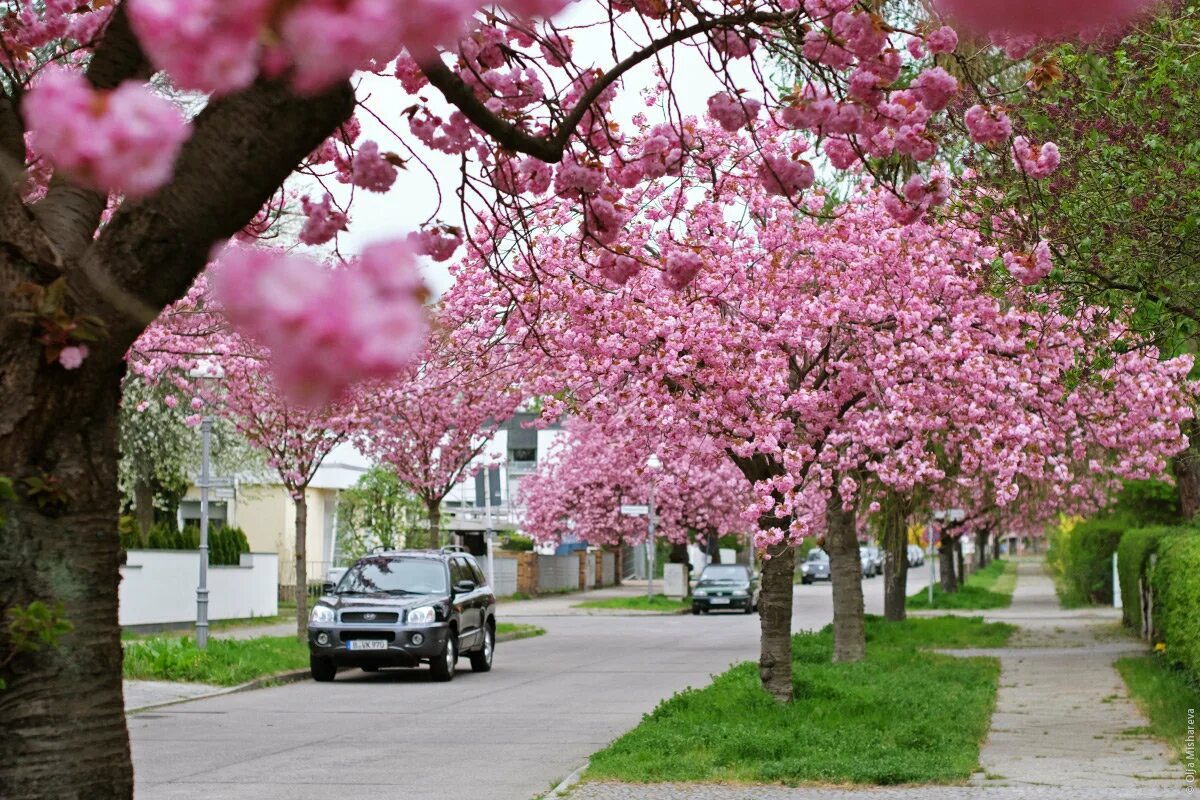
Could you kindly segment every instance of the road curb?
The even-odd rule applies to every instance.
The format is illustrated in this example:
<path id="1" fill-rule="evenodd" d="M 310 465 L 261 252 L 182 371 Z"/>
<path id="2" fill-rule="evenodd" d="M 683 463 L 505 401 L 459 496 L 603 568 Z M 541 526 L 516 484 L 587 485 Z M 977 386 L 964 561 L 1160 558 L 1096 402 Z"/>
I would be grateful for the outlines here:
<path id="1" fill-rule="evenodd" d="M 261 677 L 239 685 L 203 694 L 179 698 L 125 710 L 126 716 L 187 702 L 213 698 L 237 693 L 293 683 L 308 679 L 310 675 L 309 669 L 305 668 L 277 673 Z M 496 636 L 497 643 L 537 637 L 544 634 L 536 634 L 525 632 L 513 632 Z"/>
<path id="2" fill-rule="evenodd" d="M 125 710 L 126 716 L 134 714 L 192 701 L 212 698 L 279 685 L 283 685 L 297 682 L 310 678 L 310 671 L 306 669 L 291 670 L 261 677 L 242 684 L 199 695 L 184 697 Z"/>
<path id="3" fill-rule="evenodd" d="M 580 782 L 583 773 L 589 765 L 590 761 L 586 760 L 543 797 L 543 800 L 553 800 L 559 798 L 565 798 L 573 787 Z"/>

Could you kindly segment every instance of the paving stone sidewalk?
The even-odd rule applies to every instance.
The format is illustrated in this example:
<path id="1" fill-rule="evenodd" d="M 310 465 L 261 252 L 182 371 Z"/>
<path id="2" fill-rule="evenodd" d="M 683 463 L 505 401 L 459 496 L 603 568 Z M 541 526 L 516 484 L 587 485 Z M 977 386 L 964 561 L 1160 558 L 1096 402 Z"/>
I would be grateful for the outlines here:
<path id="1" fill-rule="evenodd" d="M 971 798 L 990 800 L 1172 800 L 1196 796 L 1184 783 L 1181 766 L 1170 763 L 1164 746 L 1139 732 L 1147 722 L 1130 700 L 1113 662 L 1121 656 L 1145 652 L 1144 645 L 1119 631 L 1119 613 L 1110 609 L 1063 610 L 1039 559 L 1018 562 L 1018 579 L 1011 607 L 984 614 L 990 620 L 1011 622 L 1021 627 L 1007 649 L 960 651 L 964 655 L 991 655 L 1000 658 L 1002 669 L 996 712 L 980 758 L 982 769 L 969 786 L 947 787 L 793 788 L 768 786 L 587 783 L 574 787 L 567 796 L 572 800 L 944 800 Z"/>

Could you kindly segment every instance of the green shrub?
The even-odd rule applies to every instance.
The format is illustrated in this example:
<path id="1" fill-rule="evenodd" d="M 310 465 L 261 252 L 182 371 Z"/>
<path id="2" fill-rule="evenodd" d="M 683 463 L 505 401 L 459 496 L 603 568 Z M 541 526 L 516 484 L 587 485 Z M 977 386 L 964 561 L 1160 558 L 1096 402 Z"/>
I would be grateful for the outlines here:
<path id="1" fill-rule="evenodd" d="M 1075 526 L 1068 535 L 1056 542 L 1055 560 L 1061 564 L 1061 576 L 1064 605 L 1070 605 L 1080 603 L 1111 604 L 1113 597 L 1112 572 L 1112 557 L 1125 530 L 1135 526 L 1125 517 L 1107 517 L 1083 522 Z"/>
<path id="2" fill-rule="evenodd" d="M 172 544 L 174 536 L 177 532 L 174 525 L 169 523 L 160 521 L 155 523 L 151 528 L 147 540 L 147 547 L 150 549 L 175 549 Z"/>
<path id="3" fill-rule="evenodd" d="M 1118 548 L 1118 569 L 1122 602 L 1123 619 L 1126 625 L 1136 630 L 1141 630 L 1142 620 L 1139 588 L 1139 579 L 1146 570 L 1150 556 L 1159 550 L 1162 540 L 1166 537 L 1194 531 L 1192 528 L 1155 526 L 1128 530 L 1122 535 Z"/>
<path id="4" fill-rule="evenodd" d="M 517 534 L 510 534 L 500 540 L 504 550 L 525 552 L 534 550 L 534 539 Z"/>
<path id="5" fill-rule="evenodd" d="M 1154 624 L 1157 639 L 1165 644 L 1165 655 L 1168 660 L 1186 670 L 1194 677 L 1200 676 L 1200 618 L 1196 615 L 1200 606 L 1200 535 L 1187 535 L 1173 536 L 1160 541 L 1157 563 L 1151 576 L 1154 599 Z"/>
<path id="6" fill-rule="evenodd" d="M 120 542 L 124 550 L 138 549 L 143 546 L 142 539 L 142 533 L 135 516 L 131 515 L 123 515 L 119 518 L 118 525 L 118 531 Z"/>

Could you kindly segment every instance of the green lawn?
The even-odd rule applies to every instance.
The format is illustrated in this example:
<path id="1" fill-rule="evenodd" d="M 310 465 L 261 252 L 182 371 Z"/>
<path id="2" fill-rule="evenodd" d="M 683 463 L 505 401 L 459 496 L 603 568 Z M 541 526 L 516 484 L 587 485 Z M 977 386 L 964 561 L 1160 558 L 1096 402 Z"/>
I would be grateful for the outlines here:
<path id="1" fill-rule="evenodd" d="M 1152 656 L 1120 658 L 1115 664 L 1137 705 L 1150 720 L 1150 733 L 1168 743 L 1176 759 L 1182 760 L 1188 729 L 1188 710 L 1200 710 L 1200 687 L 1184 671 L 1171 667 L 1163 658 Z"/>
<path id="2" fill-rule="evenodd" d="M 573 605 L 576 608 L 609 609 L 618 609 L 648 611 L 675 612 L 691 608 L 691 598 L 678 599 L 668 598 L 663 595 L 659 594 L 649 598 L 643 595 L 584 601 Z"/>
<path id="3" fill-rule="evenodd" d="M 907 601 L 907 608 L 916 610 L 923 609 L 946 609 L 973 610 L 1003 608 L 1010 606 L 1016 579 L 1016 563 L 1009 559 L 995 560 L 987 566 L 969 576 L 964 584 L 953 595 L 943 592 L 940 585 L 934 584 L 933 605 L 929 603 L 928 590 L 924 589 L 910 596 Z"/>
<path id="4" fill-rule="evenodd" d="M 279 672 L 308 667 L 308 645 L 292 636 L 255 638 L 246 640 L 210 639 L 206 651 L 199 651 L 191 637 L 163 636 L 126 641 L 124 645 L 124 678 L 135 679 L 208 683 L 225 686 L 232 686 Z"/>
<path id="5" fill-rule="evenodd" d="M 979 751 L 994 707 L 1000 669 L 994 658 L 959 658 L 927 652 L 919 648 L 1002 645 L 1015 630 L 1014 626 L 984 623 L 980 618 L 943 617 L 891 622 L 868 616 L 868 657 L 863 663 L 831 665 L 832 631 L 793 636 L 794 703 L 781 705 L 762 690 L 755 663 L 745 662 L 718 676 L 706 688 L 685 690 L 660 704 L 641 724 L 592 757 L 586 778 L 634 782 L 699 781 L 859 784 L 950 783 L 966 780 L 977 767 Z"/>
<path id="6" fill-rule="evenodd" d="M 496 632 L 498 636 L 506 636 L 508 641 L 539 636 L 545 634 L 545 630 L 537 626 L 529 624 L 507 623 L 500 622 L 496 626 Z"/>

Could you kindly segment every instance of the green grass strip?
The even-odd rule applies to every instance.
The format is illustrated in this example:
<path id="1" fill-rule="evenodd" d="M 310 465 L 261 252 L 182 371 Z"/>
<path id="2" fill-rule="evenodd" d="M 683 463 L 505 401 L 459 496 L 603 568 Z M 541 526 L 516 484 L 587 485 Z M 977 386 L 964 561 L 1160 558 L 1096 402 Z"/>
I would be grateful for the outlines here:
<path id="1" fill-rule="evenodd" d="M 831 630 L 793 636 L 793 704 L 780 704 L 762 690 L 756 664 L 747 661 L 716 677 L 703 689 L 688 689 L 661 703 L 641 724 L 592 757 L 587 774 L 588 780 L 716 782 L 872 784 L 951 783 L 965 781 L 977 767 L 980 746 L 987 732 L 996 697 L 1000 667 L 994 658 L 958 658 L 928 652 L 922 648 L 991 647 L 1005 644 L 1014 626 L 984 623 L 980 618 L 943 617 L 891 622 L 868 617 L 868 658 L 856 664 L 831 664 L 832 637 Z"/>
<path id="2" fill-rule="evenodd" d="M 246 640 L 210 639 L 206 650 L 200 651 L 191 637 L 154 637 L 124 642 L 123 676 L 127 679 L 155 680 L 206 683 L 224 686 L 233 686 L 282 671 L 306 668 L 309 662 L 308 645 L 293 636 L 261 637 Z"/>
<path id="3" fill-rule="evenodd" d="M 659 594 L 649 598 L 643 595 L 602 599 L 586 601 L 572 605 L 576 608 L 605 609 L 617 609 L 651 611 L 677 612 L 692 607 L 690 598 L 675 599 Z"/>
<path id="4" fill-rule="evenodd" d="M 956 593 L 946 594 L 938 583 L 934 585 L 933 604 L 929 603 L 928 588 L 912 594 L 907 600 L 906 607 L 913 610 L 928 609 L 982 610 L 1009 607 L 1016 582 L 1016 563 L 1008 559 L 994 561 L 987 566 L 969 576 Z"/>
<path id="5" fill-rule="evenodd" d="M 1150 721 L 1149 734 L 1167 742 L 1176 760 L 1183 761 L 1188 745 L 1188 716 L 1191 709 L 1193 730 L 1195 723 L 1195 714 L 1200 711 L 1200 687 L 1186 671 L 1171 666 L 1164 658 L 1155 656 L 1139 656 L 1119 659 L 1115 665 L 1125 682 L 1135 702 Z M 1195 743 L 1193 739 L 1190 761 L 1195 761 Z"/>
<path id="6" fill-rule="evenodd" d="M 500 622 L 496 624 L 496 634 L 504 636 L 510 641 L 519 639 L 535 637 L 545 634 L 545 630 L 538 626 L 529 624 L 509 623 Z"/>

